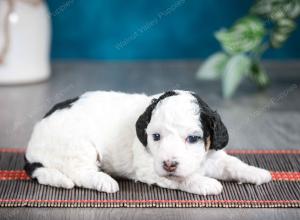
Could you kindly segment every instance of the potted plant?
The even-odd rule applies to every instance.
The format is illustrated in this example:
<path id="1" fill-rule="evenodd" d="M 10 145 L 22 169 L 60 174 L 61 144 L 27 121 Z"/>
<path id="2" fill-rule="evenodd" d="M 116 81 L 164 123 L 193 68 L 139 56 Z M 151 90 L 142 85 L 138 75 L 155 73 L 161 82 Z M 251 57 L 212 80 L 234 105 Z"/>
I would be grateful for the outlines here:
<path id="1" fill-rule="evenodd" d="M 247 15 L 239 19 L 228 29 L 223 28 L 215 33 L 215 36 L 221 45 L 222 51 L 216 53 L 210 56 L 199 69 L 197 73 L 197 78 L 203 80 L 211 80 L 222 79 L 222 93 L 225 98 L 231 98 L 244 78 L 249 78 L 260 88 L 266 88 L 270 81 L 269 77 L 261 64 L 261 58 L 265 51 L 271 48 L 278 48 L 282 46 L 296 27 L 296 19 L 300 14 L 300 0 L 257 0 Z"/>

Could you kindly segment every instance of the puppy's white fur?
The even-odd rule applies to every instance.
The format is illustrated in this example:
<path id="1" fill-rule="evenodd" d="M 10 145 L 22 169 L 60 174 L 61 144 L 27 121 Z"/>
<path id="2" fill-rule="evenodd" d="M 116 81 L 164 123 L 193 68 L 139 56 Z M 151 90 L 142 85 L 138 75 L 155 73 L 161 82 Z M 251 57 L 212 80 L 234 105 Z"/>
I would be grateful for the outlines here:
<path id="1" fill-rule="evenodd" d="M 152 114 L 151 120 L 147 127 L 148 141 L 147 147 L 143 146 L 136 135 L 135 124 L 139 117 L 149 105 L 154 97 L 158 98 L 161 94 L 151 97 L 139 94 L 127 94 L 116 92 L 98 92 L 87 92 L 69 108 L 58 110 L 36 124 L 26 152 L 26 157 L 29 162 L 40 162 L 44 167 L 37 168 L 31 176 L 37 178 L 39 183 L 64 188 L 72 188 L 76 185 L 105 192 L 112 193 L 119 190 L 118 184 L 111 176 L 117 176 L 172 189 L 177 189 L 192 193 L 204 195 L 221 193 L 223 187 L 218 180 L 235 180 L 239 182 L 247 182 L 255 184 L 261 184 L 271 180 L 271 176 L 268 171 L 248 165 L 234 157 L 227 155 L 224 151 L 206 150 L 204 142 L 200 141 L 194 144 L 186 143 L 186 137 L 190 135 L 204 136 L 199 116 L 199 106 L 195 104 L 195 99 L 190 92 L 182 91 L 176 91 L 179 95 L 169 97 L 158 103 Z M 167 160 L 178 160 L 178 167 L 171 177 L 163 168 L 162 163 Z M 161 137 L 160 141 L 155 141 L 151 138 L 153 133 L 159 133 Z"/>

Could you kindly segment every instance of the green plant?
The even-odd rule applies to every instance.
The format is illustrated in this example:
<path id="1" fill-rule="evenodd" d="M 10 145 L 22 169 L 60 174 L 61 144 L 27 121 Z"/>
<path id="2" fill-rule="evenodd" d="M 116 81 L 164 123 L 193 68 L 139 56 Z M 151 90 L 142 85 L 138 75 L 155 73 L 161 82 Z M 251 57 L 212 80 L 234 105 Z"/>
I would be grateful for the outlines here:
<path id="1" fill-rule="evenodd" d="M 197 78 L 204 80 L 209 80 L 222 79 L 222 93 L 225 98 L 230 98 L 234 93 L 240 84 L 242 80 L 246 77 L 250 78 L 259 88 L 264 88 L 269 84 L 270 80 L 266 72 L 261 64 L 261 57 L 264 52 L 271 48 L 280 48 L 296 27 L 296 20 L 300 13 L 300 0 L 257 0 L 251 8 L 246 16 L 239 19 L 228 29 L 223 28 L 215 33 L 215 37 L 220 43 L 223 50 L 212 55 L 206 60 L 197 73 Z"/>

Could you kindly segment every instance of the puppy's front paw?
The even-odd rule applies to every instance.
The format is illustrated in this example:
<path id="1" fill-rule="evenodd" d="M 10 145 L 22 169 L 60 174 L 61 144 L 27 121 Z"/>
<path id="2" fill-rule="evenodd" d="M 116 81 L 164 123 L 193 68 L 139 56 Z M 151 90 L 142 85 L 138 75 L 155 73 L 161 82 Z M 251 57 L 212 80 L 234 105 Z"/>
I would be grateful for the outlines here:
<path id="1" fill-rule="evenodd" d="M 95 189 L 102 192 L 111 193 L 115 193 L 115 192 L 119 191 L 119 186 L 116 180 L 115 180 L 110 176 L 104 173 L 100 173 L 100 171 L 95 179 L 94 178 L 95 184 Z"/>
<path id="2" fill-rule="evenodd" d="M 250 183 L 258 185 L 269 182 L 272 180 L 272 177 L 270 172 L 264 169 L 254 167 L 250 166 L 247 170 L 245 170 L 243 175 L 242 173 L 242 177 L 240 181 L 242 183 Z"/>
<path id="3" fill-rule="evenodd" d="M 221 193 L 223 188 L 222 184 L 218 181 L 215 179 L 210 178 L 201 176 L 197 176 L 195 177 L 194 177 L 184 183 L 181 188 L 182 190 L 187 192 L 202 195 L 216 195 Z"/>

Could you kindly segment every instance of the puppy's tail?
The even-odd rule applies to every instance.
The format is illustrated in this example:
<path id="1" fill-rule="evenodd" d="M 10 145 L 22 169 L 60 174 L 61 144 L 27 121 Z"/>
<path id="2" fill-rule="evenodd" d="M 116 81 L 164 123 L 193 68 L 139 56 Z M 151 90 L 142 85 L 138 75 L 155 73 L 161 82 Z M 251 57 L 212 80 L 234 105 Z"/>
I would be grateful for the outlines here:
<path id="1" fill-rule="evenodd" d="M 35 178 L 33 176 L 34 171 L 44 166 L 41 163 L 37 162 L 32 163 L 28 162 L 26 158 L 25 157 L 25 162 L 24 169 L 27 175 L 31 177 L 31 178 Z"/>
<path id="2" fill-rule="evenodd" d="M 74 187 L 74 185 L 73 181 L 58 170 L 53 168 L 48 168 L 44 167 L 42 163 L 36 162 L 30 163 L 25 158 L 26 162 L 24 167 L 25 173 L 33 179 L 37 179 L 37 181 L 41 184 L 48 185 L 56 187 L 60 187 L 69 189 Z"/>

